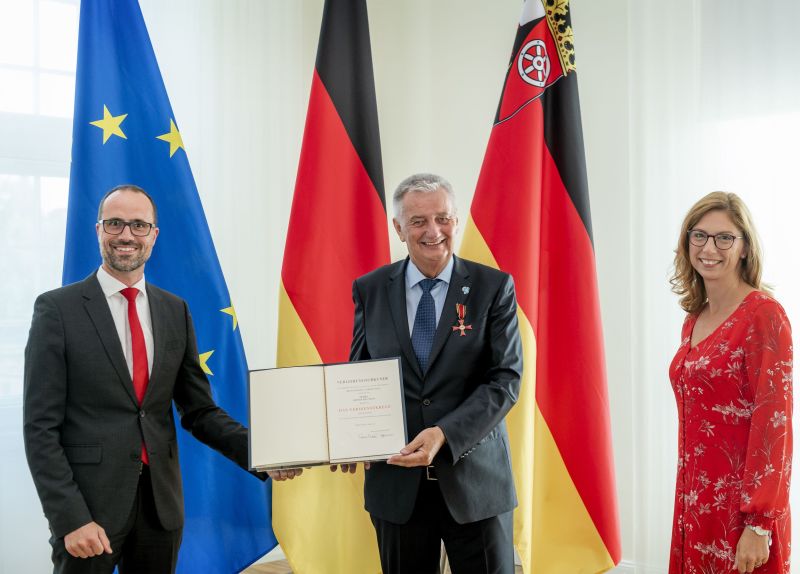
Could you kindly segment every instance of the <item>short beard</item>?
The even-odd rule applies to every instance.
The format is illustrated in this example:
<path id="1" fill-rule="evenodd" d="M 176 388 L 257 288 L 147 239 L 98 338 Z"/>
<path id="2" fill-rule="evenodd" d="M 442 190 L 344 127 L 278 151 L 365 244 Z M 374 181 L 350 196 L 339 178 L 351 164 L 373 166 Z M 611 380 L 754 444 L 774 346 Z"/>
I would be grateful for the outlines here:
<path id="1" fill-rule="evenodd" d="M 144 265 L 148 258 L 148 254 L 140 247 L 137 256 L 132 258 L 122 258 L 114 253 L 112 245 L 104 245 L 102 251 L 102 260 L 112 269 L 119 272 L 130 272 L 139 268 Z M 137 245 L 134 243 L 121 243 L 117 245 Z"/>

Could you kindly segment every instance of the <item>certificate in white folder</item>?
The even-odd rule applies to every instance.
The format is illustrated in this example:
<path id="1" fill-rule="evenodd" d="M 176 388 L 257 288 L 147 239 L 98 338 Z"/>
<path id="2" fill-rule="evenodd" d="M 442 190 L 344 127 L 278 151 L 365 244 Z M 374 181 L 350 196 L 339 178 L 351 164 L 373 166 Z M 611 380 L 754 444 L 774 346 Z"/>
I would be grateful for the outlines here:
<path id="1" fill-rule="evenodd" d="M 358 362 L 294 367 L 251 371 L 249 382 L 250 432 L 250 468 L 262 470 L 354 462 L 384 460 L 396 453 L 407 443 L 402 377 L 399 358 Z"/>

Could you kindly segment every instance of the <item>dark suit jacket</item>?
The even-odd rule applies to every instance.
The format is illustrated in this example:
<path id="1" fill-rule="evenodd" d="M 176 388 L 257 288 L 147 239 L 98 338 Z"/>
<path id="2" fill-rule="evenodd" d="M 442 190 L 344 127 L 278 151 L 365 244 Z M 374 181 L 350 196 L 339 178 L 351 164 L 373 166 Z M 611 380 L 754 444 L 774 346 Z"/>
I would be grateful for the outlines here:
<path id="1" fill-rule="evenodd" d="M 451 280 L 435 336 L 427 372 L 422 374 L 411 344 L 406 307 L 405 274 L 407 259 L 378 269 L 357 279 L 353 286 L 355 317 L 351 361 L 400 356 L 402 361 L 407 425 L 410 439 L 427 427 L 440 426 L 448 441 L 433 461 L 443 497 L 455 521 L 462 523 L 473 522 L 512 510 L 517 505 L 504 418 L 518 398 L 522 368 L 522 354 L 513 281 L 509 274 L 456 257 Z M 408 522 L 425 468 L 404 468 L 380 463 L 366 472 L 365 505 L 368 513 L 399 525 Z M 473 327 L 462 336 L 451 328 L 458 324 L 456 303 L 466 305 L 465 324 Z"/>
<path id="2" fill-rule="evenodd" d="M 25 353 L 23 412 L 25 446 L 30 470 L 53 534 L 57 539 L 93 520 L 112 534 L 120 530 L 131 511 L 139 479 L 142 436 L 146 442 L 156 506 L 162 526 L 169 531 L 183 526 L 183 500 L 172 401 L 178 406 L 182 426 L 238 464 L 247 469 L 247 430 L 216 406 L 211 396 L 209 384 L 200 366 L 192 321 L 185 301 L 148 283 L 146 288 L 151 313 L 154 343 L 154 362 L 142 406 L 138 405 L 122 348 L 105 296 L 94 274 L 82 281 L 38 296 Z"/>

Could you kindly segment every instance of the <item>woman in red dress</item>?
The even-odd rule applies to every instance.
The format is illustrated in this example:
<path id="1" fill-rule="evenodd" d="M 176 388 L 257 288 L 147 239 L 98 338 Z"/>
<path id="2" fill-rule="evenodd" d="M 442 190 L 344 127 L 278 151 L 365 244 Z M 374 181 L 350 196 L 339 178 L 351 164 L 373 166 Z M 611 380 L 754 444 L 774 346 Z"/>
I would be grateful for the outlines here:
<path id="1" fill-rule="evenodd" d="M 792 451 L 792 341 L 790 324 L 781 305 L 772 298 L 761 283 L 761 251 L 748 209 L 736 194 L 715 192 L 696 202 L 685 218 L 675 258 L 675 272 L 671 282 L 687 315 L 683 326 L 680 347 L 670 367 L 670 377 L 677 402 L 679 421 L 679 456 L 669 574 L 789 573 L 790 543 L 789 489 Z"/>

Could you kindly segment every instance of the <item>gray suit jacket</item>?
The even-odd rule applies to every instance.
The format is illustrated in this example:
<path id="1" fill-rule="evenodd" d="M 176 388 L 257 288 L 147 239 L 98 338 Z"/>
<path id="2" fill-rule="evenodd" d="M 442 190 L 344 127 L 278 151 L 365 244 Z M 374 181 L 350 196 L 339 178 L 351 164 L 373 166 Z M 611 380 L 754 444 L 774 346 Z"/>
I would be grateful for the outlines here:
<path id="1" fill-rule="evenodd" d="M 154 339 L 154 361 L 143 404 L 139 406 L 110 310 L 94 273 L 85 280 L 38 296 L 25 353 L 23 413 L 25 447 L 30 470 L 53 535 L 58 538 L 93 520 L 113 534 L 121 529 L 132 507 L 139 478 L 141 445 L 143 436 L 147 446 L 155 500 L 161 525 L 169 531 L 181 527 L 184 519 L 182 489 L 172 402 L 178 406 L 183 427 L 242 467 L 247 469 L 247 431 L 213 403 L 209 384 L 199 364 L 194 331 L 188 307 L 183 300 L 148 283 L 147 288 Z"/>
<path id="2" fill-rule="evenodd" d="M 516 313 L 517 308 L 512 278 L 508 274 L 456 257 L 444 308 L 436 332 L 427 372 L 421 372 L 411 344 L 406 308 L 405 279 L 406 260 L 382 267 L 356 280 L 353 286 L 355 317 L 351 361 L 401 356 L 409 439 L 425 428 L 439 425 L 448 440 L 434 461 L 443 497 L 454 519 L 460 523 L 472 522 L 510 511 L 517 505 L 504 418 L 518 398 L 522 368 L 522 353 Z M 411 515 L 425 468 L 405 468 L 379 463 L 366 472 L 365 505 L 368 512 L 376 517 L 400 524 L 407 522 Z M 451 328 L 458 325 L 457 302 L 466 305 L 465 324 L 472 327 L 463 335 Z"/>

